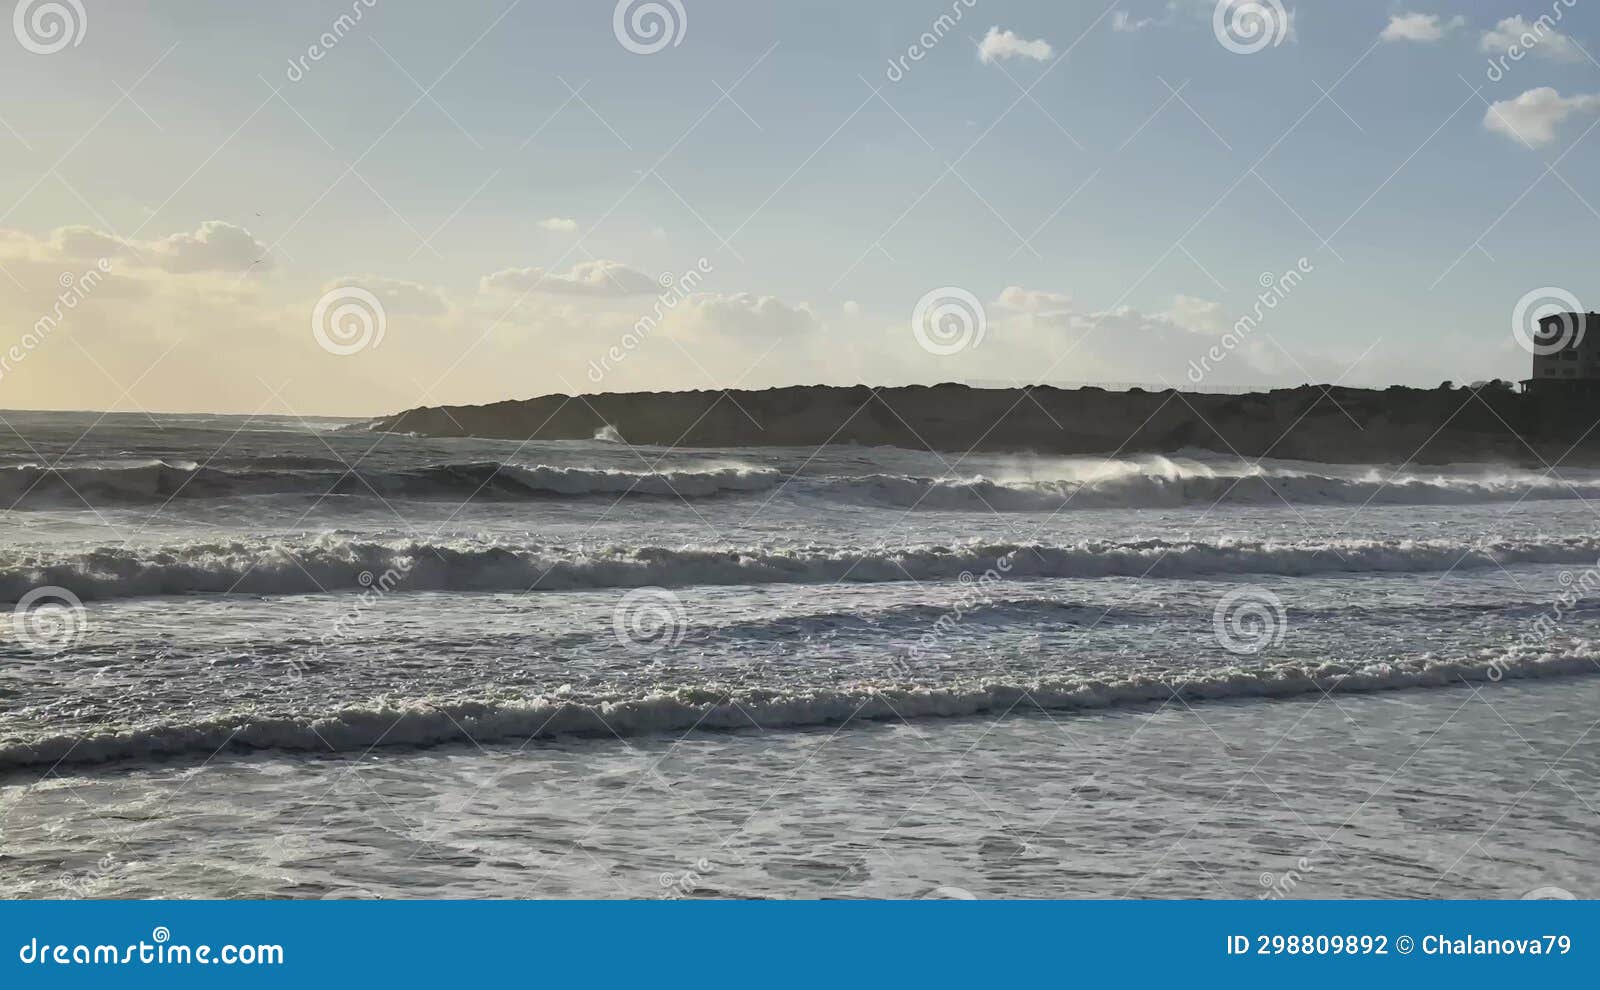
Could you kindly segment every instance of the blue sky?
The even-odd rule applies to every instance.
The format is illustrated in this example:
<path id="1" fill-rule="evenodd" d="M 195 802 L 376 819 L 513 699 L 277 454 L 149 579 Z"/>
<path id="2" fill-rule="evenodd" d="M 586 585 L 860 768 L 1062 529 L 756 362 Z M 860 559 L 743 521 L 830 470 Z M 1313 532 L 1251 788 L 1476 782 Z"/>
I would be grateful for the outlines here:
<path id="1" fill-rule="evenodd" d="M 0 406 L 98 407 L 370 413 L 430 401 L 486 401 L 552 391 L 749 386 L 818 381 L 1173 381 L 1257 306 L 1263 273 L 1306 272 L 1205 378 L 1213 384 L 1421 383 L 1525 374 L 1527 358 L 1509 332 L 1519 298 L 1555 286 L 1594 309 L 1600 108 L 1600 13 L 1565 3 L 1284 3 L 1279 43 L 1241 54 L 1219 42 L 1207 1 L 763 3 L 681 0 L 678 43 L 646 55 L 628 51 L 613 29 L 614 3 L 459 2 L 109 3 L 82 0 L 81 38 L 48 54 L 5 42 L 0 168 L 0 308 L 17 339 L 51 310 L 62 277 L 109 253 L 111 274 L 0 378 Z M 343 355 L 320 348 L 307 323 L 325 293 L 364 285 L 383 308 L 382 343 Z M 940 355 L 920 346 L 910 322 L 920 298 L 954 286 L 982 306 L 982 342 Z M 710 272 L 644 339 L 622 340 L 659 301 L 623 283 L 693 270 L 703 257 Z M 1560 11 L 1556 29 L 1490 79 L 1497 24 Z M 289 65 L 356 8 L 322 58 Z M 922 58 L 888 69 L 929 31 L 938 36 Z M 594 363 L 619 345 L 624 356 L 594 381 Z M 958 9 L 961 21 L 946 32 L 934 20 Z M 52 233 L 82 226 L 103 240 Z"/>

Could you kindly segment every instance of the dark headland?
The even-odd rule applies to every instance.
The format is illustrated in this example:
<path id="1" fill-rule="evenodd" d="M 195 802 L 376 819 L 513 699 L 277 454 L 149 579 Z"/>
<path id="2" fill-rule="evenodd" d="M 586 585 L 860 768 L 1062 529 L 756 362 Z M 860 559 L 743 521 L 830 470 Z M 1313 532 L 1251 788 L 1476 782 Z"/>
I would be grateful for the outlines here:
<path id="1" fill-rule="evenodd" d="M 604 431 L 635 445 L 690 447 L 881 445 L 959 453 L 968 451 L 1061 454 L 1170 453 L 1186 449 L 1330 462 L 1415 462 L 1600 463 L 1600 401 L 1583 395 L 1526 395 L 1498 382 L 1478 387 L 1420 389 L 1396 386 L 1381 390 L 1311 385 L 1245 394 L 1048 387 L 981 389 L 958 384 L 896 387 L 797 386 L 757 390 L 610 393 L 579 396 L 552 395 L 480 405 L 415 408 L 373 421 L 372 431 L 523 440 L 592 439 Z"/>

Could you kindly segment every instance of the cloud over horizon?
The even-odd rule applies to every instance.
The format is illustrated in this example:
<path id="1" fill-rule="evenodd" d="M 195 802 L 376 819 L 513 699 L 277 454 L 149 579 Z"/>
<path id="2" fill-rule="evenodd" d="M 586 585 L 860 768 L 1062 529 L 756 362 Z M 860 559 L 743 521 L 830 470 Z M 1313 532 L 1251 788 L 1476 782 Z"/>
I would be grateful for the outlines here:
<path id="1" fill-rule="evenodd" d="M 1043 39 L 1026 40 L 1008 29 L 1003 31 L 997 26 L 992 26 L 979 44 L 979 58 L 985 64 L 1004 59 L 1021 58 L 1042 61 L 1049 59 L 1053 53 L 1052 46 Z"/>
<path id="2" fill-rule="evenodd" d="M 1542 17 L 1531 23 L 1519 15 L 1503 19 L 1482 35 L 1479 45 L 1480 50 L 1491 54 L 1510 50 L 1513 46 L 1551 61 L 1575 63 L 1586 59 L 1581 47 L 1571 38 L 1550 25 L 1548 18 Z"/>
<path id="3" fill-rule="evenodd" d="M 611 260 L 597 259 L 580 263 L 565 272 L 554 272 L 538 267 L 504 269 L 483 277 L 479 285 L 484 291 L 517 294 L 536 292 L 607 297 L 620 297 L 658 293 L 662 289 L 654 278 L 626 264 Z"/>
<path id="4" fill-rule="evenodd" d="M 1465 18 L 1458 15 L 1446 21 L 1441 19 L 1441 15 L 1415 12 L 1405 12 L 1392 15 L 1388 24 L 1380 34 L 1380 40 L 1387 42 L 1405 42 L 1428 43 L 1442 39 L 1446 33 L 1465 24 Z"/>
<path id="5" fill-rule="evenodd" d="M 1527 90 L 1513 99 L 1494 102 L 1487 110 L 1483 121 L 1486 128 L 1520 143 L 1535 147 L 1545 146 L 1555 140 L 1559 126 L 1569 117 L 1600 112 L 1600 94 L 1580 94 L 1563 98 L 1558 91 L 1548 86 Z"/>

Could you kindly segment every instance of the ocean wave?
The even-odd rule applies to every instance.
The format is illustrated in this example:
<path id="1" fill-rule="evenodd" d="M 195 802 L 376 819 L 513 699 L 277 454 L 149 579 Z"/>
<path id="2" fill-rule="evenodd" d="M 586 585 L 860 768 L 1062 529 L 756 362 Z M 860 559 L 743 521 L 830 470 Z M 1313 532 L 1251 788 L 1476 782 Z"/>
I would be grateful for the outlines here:
<path id="1" fill-rule="evenodd" d="M 510 464 L 493 461 L 432 464 L 378 469 L 317 455 L 272 455 L 198 463 L 182 461 L 94 462 L 52 467 L 29 463 L 0 468 L 0 505 L 26 508 L 43 505 L 131 504 L 255 495 L 345 496 L 420 499 L 499 500 L 637 496 L 690 499 L 757 494 L 785 486 L 787 495 L 853 504 L 952 511 L 1053 511 L 1070 508 L 1173 508 L 1187 505 L 1252 504 L 1450 505 L 1511 501 L 1600 498 L 1600 481 L 1565 479 L 1523 470 L 1478 468 L 1396 471 L 1377 467 L 1348 469 L 1283 462 L 1268 464 L 1147 455 L 1114 459 L 1062 458 L 1017 460 L 1012 474 L 938 478 L 907 474 L 799 475 L 737 463 L 660 471 Z"/>
<path id="2" fill-rule="evenodd" d="M 1355 477 L 1264 470 L 1244 472 L 1173 466 L 1172 470 L 1122 470 L 1102 478 L 999 481 L 980 475 L 955 480 L 884 474 L 806 479 L 800 489 L 814 496 L 830 500 L 932 510 L 1024 512 L 1082 508 L 1174 508 L 1189 505 L 1231 504 L 1438 505 L 1600 498 L 1600 483 L 1577 483 L 1520 473 L 1491 476 L 1385 476 L 1377 472 Z"/>
<path id="3" fill-rule="evenodd" d="M 367 588 L 378 574 L 393 572 L 396 591 L 542 591 L 650 586 L 739 585 L 848 582 L 865 583 L 956 579 L 994 569 L 1010 578 L 1197 577 L 1242 574 L 1297 576 L 1340 573 L 1448 571 L 1530 564 L 1588 564 L 1600 557 L 1600 537 L 1479 540 L 1370 540 L 1177 542 L 1157 539 L 1125 542 L 1089 541 L 1060 545 L 1018 543 L 860 547 L 577 547 L 451 542 L 380 543 L 327 536 L 308 541 L 200 543 L 144 548 L 111 545 L 76 554 L 0 553 L 0 602 L 15 602 L 37 586 L 60 585 L 86 600 L 189 593 L 294 594 Z"/>
<path id="4" fill-rule="evenodd" d="M 0 503 L 25 507 L 39 503 L 79 505 L 81 498 L 93 504 L 141 503 L 251 495 L 347 495 L 426 499 L 460 498 L 505 499 L 546 497 L 637 496 L 701 498 L 733 493 L 766 492 L 782 481 L 778 471 L 740 466 L 654 472 L 505 464 L 496 462 L 449 463 L 386 471 L 353 469 L 318 458 L 278 458 L 252 464 L 223 467 L 154 461 L 136 464 L 51 467 L 29 464 L 0 469 Z"/>
<path id="5" fill-rule="evenodd" d="M 1017 682 L 980 682 L 937 687 L 862 685 L 836 689 L 787 692 L 750 690 L 731 692 L 712 686 L 666 690 L 635 697 L 586 697 L 563 692 L 524 701 L 460 701 L 381 703 L 311 715 L 245 713 L 116 729 L 93 728 L 30 739 L 0 738 L 0 768 L 138 760 L 239 750 L 270 749 L 315 752 L 363 752 L 374 746 L 425 746 L 472 741 L 478 743 L 569 735 L 623 737 L 696 730 L 775 729 L 838 724 L 848 721 L 999 715 L 1013 712 L 1095 710 L 1168 702 L 1176 695 L 1186 702 L 1247 698 L 1288 698 L 1322 692 L 1356 693 L 1517 679 L 1595 674 L 1595 657 L 1576 649 L 1559 654 L 1486 655 L 1463 659 L 1409 658 L 1377 663 L 1282 664 L 1158 678 L 1140 674 L 1120 679 L 1070 678 Z"/>

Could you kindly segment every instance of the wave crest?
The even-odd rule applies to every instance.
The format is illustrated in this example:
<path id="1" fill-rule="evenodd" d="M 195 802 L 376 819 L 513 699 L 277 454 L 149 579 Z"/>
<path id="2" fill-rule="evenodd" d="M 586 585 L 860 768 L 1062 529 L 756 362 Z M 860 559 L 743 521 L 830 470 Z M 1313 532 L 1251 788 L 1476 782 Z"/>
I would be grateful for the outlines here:
<path id="1" fill-rule="evenodd" d="M 1116 708 L 1169 701 L 1175 693 L 1185 701 L 1243 698 L 1286 698 L 1326 691 L 1359 692 L 1596 673 L 1595 657 L 1576 650 L 1563 653 L 1446 660 L 1426 657 L 1360 665 L 1329 662 L 1317 665 L 1283 664 L 1250 669 L 1233 668 L 1195 676 L 1179 684 L 1138 674 L 1119 680 L 1065 679 L 927 687 L 865 685 L 787 694 L 767 691 L 726 692 L 713 686 L 662 691 L 638 697 L 582 698 L 553 695 L 526 701 L 377 704 L 306 716 L 236 715 L 107 731 L 88 730 L 28 740 L 0 740 L 0 768 L 213 754 L 223 749 L 273 749 L 318 752 L 362 752 L 373 746 L 422 746 L 471 741 L 480 743 L 567 735 L 634 736 L 665 732 L 818 726 L 852 721 L 989 715 L 1040 709 L 1062 711 Z"/>
<path id="2" fill-rule="evenodd" d="M 218 467 L 152 462 L 132 465 L 51 467 L 25 465 L 0 469 L 0 498 L 5 505 L 47 503 L 80 504 L 79 496 L 93 503 L 142 503 L 252 495 L 375 495 L 387 498 L 445 499 L 507 499 L 549 497 L 630 496 L 705 498 L 724 494 L 767 491 L 782 482 L 778 471 L 740 466 L 654 472 L 505 464 L 497 462 L 448 463 L 389 471 L 355 469 L 321 458 L 284 458 L 241 467 Z"/>
<path id="3" fill-rule="evenodd" d="M 405 574 L 396 591 L 535 591 L 651 586 L 738 585 L 845 582 L 867 583 L 950 579 L 999 567 L 1011 578 L 1194 577 L 1238 574 L 1301 575 L 1366 572 L 1432 572 L 1529 564 L 1593 563 L 1600 554 L 1600 538 L 1584 537 L 1481 541 L 1352 539 L 1292 542 L 1251 541 L 1181 542 L 1154 539 L 1128 542 L 1088 541 L 1065 545 L 1024 544 L 922 545 L 898 547 L 581 547 L 443 542 L 378 543 L 326 536 L 307 542 L 226 542 L 150 548 L 111 546 L 67 556 L 0 554 L 0 602 L 14 602 L 41 584 L 65 587 L 84 600 L 193 593 L 294 594 L 365 588 L 373 575 L 392 570 Z"/>

